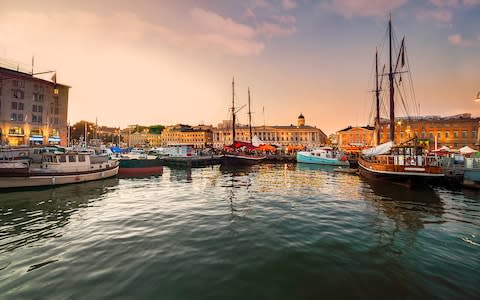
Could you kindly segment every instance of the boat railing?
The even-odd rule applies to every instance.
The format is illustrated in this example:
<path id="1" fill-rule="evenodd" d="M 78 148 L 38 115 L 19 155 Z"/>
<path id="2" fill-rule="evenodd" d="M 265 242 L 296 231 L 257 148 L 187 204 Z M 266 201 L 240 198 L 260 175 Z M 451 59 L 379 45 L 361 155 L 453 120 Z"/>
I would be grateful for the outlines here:
<path id="1" fill-rule="evenodd" d="M 395 165 L 417 167 L 441 166 L 445 163 L 440 159 L 436 157 L 425 156 L 415 155 L 377 155 L 379 156 L 367 157 L 363 157 L 364 160 L 371 163 L 389 165 Z M 480 159 L 478 163 L 480 166 Z"/>

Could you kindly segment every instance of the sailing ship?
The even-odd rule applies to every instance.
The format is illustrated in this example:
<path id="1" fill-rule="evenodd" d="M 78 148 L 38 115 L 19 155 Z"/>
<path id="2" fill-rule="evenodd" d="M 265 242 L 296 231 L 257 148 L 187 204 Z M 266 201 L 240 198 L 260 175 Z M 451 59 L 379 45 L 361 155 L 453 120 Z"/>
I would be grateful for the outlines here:
<path id="1" fill-rule="evenodd" d="M 396 183 L 405 184 L 409 186 L 428 180 L 438 179 L 444 177 L 444 173 L 439 159 L 435 156 L 431 156 L 427 155 L 423 145 L 420 144 L 416 136 L 409 140 L 402 143 L 395 144 L 395 103 L 394 99 L 395 91 L 395 85 L 399 85 L 396 76 L 404 72 L 398 70 L 405 65 L 405 42 L 404 38 L 401 43 L 401 47 L 397 57 L 395 67 L 393 66 L 392 41 L 392 22 L 390 16 L 388 24 L 389 48 L 389 69 L 388 73 L 389 85 L 389 96 L 390 120 L 389 125 L 390 141 L 370 149 L 363 150 L 358 161 L 360 174 L 366 177 L 380 179 L 386 179 Z M 376 115 L 375 124 L 377 145 L 380 140 L 380 90 L 379 77 L 384 75 L 378 73 L 378 51 L 376 51 L 375 59 L 376 87 L 375 91 L 376 99 Z"/>
<path id="2" fill-rule="evenodd" d="M 222 164 L 225 165 L 230 165 L 234 166 L 239 165 L 250 165 L 255 164 L 261 162 L 265 160 L 266 156 L 262 155 L 257 155 L 252 152 L 255 147 L 253 146 L 252 141 L 251 113 L 250 104 L 250 89 L 248 89 L 249 129 L 250 137 L 250 143 L 247 143 L 236 141 L 236 113 L 238 112 L 235 107 L 235 86 L 234 79 L 232 79 L 232 109 L 231 107 L 232 115 L 232 145 L 228 148 L 233 149 L 224 153 Z"/>

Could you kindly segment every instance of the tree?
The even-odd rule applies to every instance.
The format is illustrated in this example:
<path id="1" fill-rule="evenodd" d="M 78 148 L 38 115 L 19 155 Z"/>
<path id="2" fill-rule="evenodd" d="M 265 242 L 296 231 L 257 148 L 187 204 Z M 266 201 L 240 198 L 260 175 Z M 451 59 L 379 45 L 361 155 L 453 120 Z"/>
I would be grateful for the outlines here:
<path id="1" fill-rule="evenodd" d="M 70 130 L 70 135 L 71 140 L 76 142 L 80 141 L 81 136 L 84 141 L 85 131 L 85 126 L 86 124 L 87 132 L 87 137 L 88 139 L 92 139 L 94 134 L 95 125 L 94 123 L 82 120 L 78 122 L 71 126 Z"/>
<path id="2" fill-rule="evenodd" d="M 149 133 L 156 134 L 161 134 L 165 127 L 166 126 L 160 125 L 153 125 L 149 127 Z"/>

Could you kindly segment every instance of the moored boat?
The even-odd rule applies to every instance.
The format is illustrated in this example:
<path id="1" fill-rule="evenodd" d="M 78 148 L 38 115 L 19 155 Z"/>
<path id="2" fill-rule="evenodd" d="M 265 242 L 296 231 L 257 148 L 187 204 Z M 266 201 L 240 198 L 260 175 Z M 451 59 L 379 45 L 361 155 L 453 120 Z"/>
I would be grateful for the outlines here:
<path id="1" fill-rule="evenodd" d="M 426 155 L 423 148 L 416 144 L 416 138 L 408 143 L 395 146 L 392 141 L 370 149 L 364 150 L 360 156 L 358 161 L 360 174 L 369 178 L 382 179 L 386 179 L 396 183 L 404 184 L 411 186 L 416 184 L 443 178 L 445 176 L 444 171 L 441 165 L 441 161 L 438 157 Z"/>
<path id="2" fill-rule="evenodd" d="M 119 159 L 119 170 L 118 174 L 121 176 L 139 176 L 158 175 L 163 173 L 163 164 L 161 158 L 148 158 L 130 159 Z"/>
<path id="3" fill-rule="evenodd" d="M 91 181 L 111 177 L 117 175 L 119 167 L 117 161 L 111 160 L 106 156 L 96 157 L 88 153 L 70 152 L 65 153 L 43 153 L 42 158 L 40 163 L 24 163 L 20 161 L 12 161 L 1 164 L 5 167 L 0 169 L 0 189 L 31 187 L 50 186 Z"/>
<path id="4" fill-rule="evenodd" d="M 248 113 L 249 117 L 250 141 L 249 143 L 235 141 L 236 135 L 236 115 L 235 100 L 234 102 L 235 97 L 234 80 L 232 80 L 232 109 L 231 107 L 232 115 L 232 137 L 233 144 L 228 148 L 232 150 L 226 151 L 222 159 L 222 164 L 230 166 L 240 165 L 250 165 L 258 163 L 264 161 L 267 157 L 264 155 L 258 155 L 253 152 L 254 148 L 255 148 L 252 143 L 251 110 L 250 112 L 250 89 L 248 89 L 248 107 L 249 111 Z"/>
<path id="5" fill-rule="evenodd" d="M 325 165 L 344 166 L 349 167 L 349 162 L 345 154 L 343 154 L 330 147 L 322 147 L 322 148 L 309 151 L 301 151 L 297 152 L 296 159 L 297 157 L 297 162 L 303 163 L 320 164 Z"/>

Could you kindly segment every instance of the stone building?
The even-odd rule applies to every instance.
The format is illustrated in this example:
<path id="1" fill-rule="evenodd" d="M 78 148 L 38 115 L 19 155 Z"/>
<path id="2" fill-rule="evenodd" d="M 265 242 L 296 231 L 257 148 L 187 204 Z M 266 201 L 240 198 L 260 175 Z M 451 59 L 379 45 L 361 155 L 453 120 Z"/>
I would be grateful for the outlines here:
<path id="1" fill-rule="evenodd" d="M 305 118 L 302 114 L 298 117 L 296 125 L 278 126 L 258 126 L 252 127 L 252 137 L 256 135 L 261 140 L 267 144 L 272 144 L 281 146 L 296 145 L 301 145 L 311 148 L 325 145 L 327 141 L 327 137 L 321 129 L 311 126 L 305 124 Z M 217 128 L 213 128 L 213 146 L 216 148 L 222 148 L 223 146 L 232 144 L 232 134 L 231 121 L 224 121 L 217 126 Z M 236 141 L 250 142 L 250 134 L 249 127 L 244 125 L 236 125 Z"/>
<path id="2" fill-rule="evenodd" d="M 166 147 L 170 146 L 187 145 L 191 146 L 194 148 L 204 148 L 212 146 L 213 137 L 212 130 L 212 126 L 204 125 L 192 126 L 181 124 L 171 126 L 167 126 L 162 132 L 162 146 Z"/>
<path id="3" fill-rule="evenodd" d="M 354 127 L 350 126 L 337 132 L 336 137 L 337 146 L 341 148 L 351 146 L 362 146 L 360 147 L 366 146 L 366 147 L 375 145 L 374 135 L 375 131 L 374 127 L 370 126 Z"/>
<path id="4" fill-rule="evenodd" d="M 430 149 L 435 149 L 435 140 L 437 143 L 437 147 L 446 146 L 457 149 L 467 145 L 473 148 L 477 148 L 479 144 L 479 126 L 480 118 L 474 117 L 467 113 L 444 117 L 438 116 L 402 117 L 396 118 L 395 125 L 395 142 L 400 143 L 405 142 L 411 139 L 415 136 Z M 376 132 L 375 128 L 370 126 L 358 127 L 351 127 L 351 126 L 337 132 L 337 137 L 338 145 L 344 147 L 349 145 L 364 144 L 365 146 L 376 145 Z M 380 143 L 384 143 L 390 141 L 390 125 L 388 120 L 382 118 L 380 129 Z"/>
<path id="5" fill-rule="evenodd" d="M 67 123 L 69 86 L 45 80 L 35 77 L 31 74 L 6 68 L 0 67 L 0 144 L 14 146 L 18 145 L 39 144 L 59 144 L 63 146 L 67 146 Z"/>

